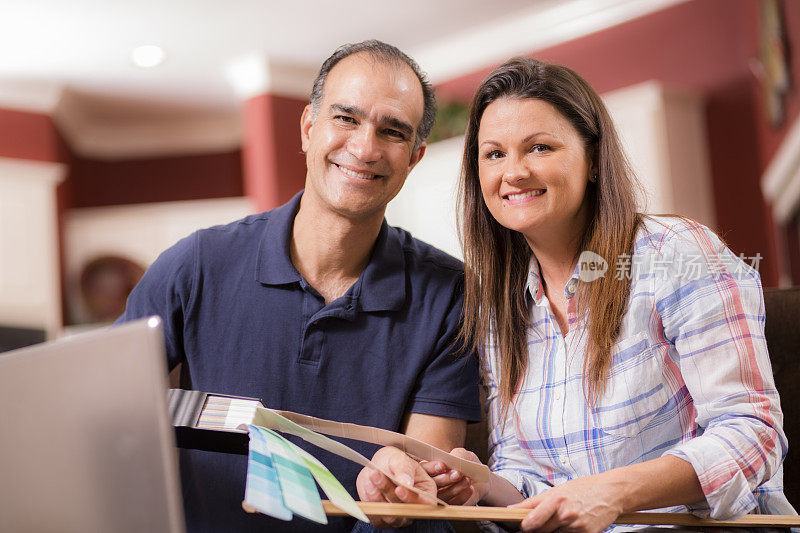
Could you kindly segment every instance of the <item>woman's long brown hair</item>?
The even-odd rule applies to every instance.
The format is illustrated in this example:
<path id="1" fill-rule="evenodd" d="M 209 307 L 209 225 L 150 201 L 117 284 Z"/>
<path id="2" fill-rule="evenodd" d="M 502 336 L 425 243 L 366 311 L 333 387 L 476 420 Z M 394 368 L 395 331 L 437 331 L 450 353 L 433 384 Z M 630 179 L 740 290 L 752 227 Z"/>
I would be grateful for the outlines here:
<path id="1" fill-rule="evenodd" d="M 614 275 L 618 257 L 632 253 L 634 239 L 642 217 L 636 211 L 635 180 L 610 117 L 599 96 L 587 82 L 571 69 L 528 58 L 512 58 L 489 74 L 480 85 L 471 103 L 459 187 L 459 207 L 466 273 L 464 312 L 465 316 L 459 338 L 461 342 L 484 353 L 486 344 L 493 344 L 499 363 L 499 388 L 502 411 L 506 411 L 521 383 L 526 370 L 528 355 L 526 336 L 528 312 L 525 293 L 531 250 L 522 234 L 504 227 L 493 218 L 483 199 L 478 175 L 478 133 L 482 116 L 488 105 L 501 98 L 524 99 L 532 98 L 548 102 L 570 122 L 583 139 L 587 155 L 597 168 L 597 180 L 588 184 L 590 216 L 578 251 L 590 250 L 602 256 L 610 265 L 605 277 L 589 283 L 580 282 L 576 297 L 578 316 L 588 320 L 587 354 L 584 365 L 584 384 L 587 400 L 593 404 L 604 389 L 609 369 L 612 350 L 618 337 L 632 282 L 628 277 Z"/>

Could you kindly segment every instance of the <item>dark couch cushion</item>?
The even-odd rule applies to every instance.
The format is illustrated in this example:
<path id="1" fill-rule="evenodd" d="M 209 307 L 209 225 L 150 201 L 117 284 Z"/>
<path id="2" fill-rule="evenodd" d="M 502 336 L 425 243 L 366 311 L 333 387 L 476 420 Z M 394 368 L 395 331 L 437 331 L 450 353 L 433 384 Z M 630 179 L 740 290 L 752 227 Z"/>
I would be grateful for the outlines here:
<path id="1" fill-rule="evenodd" d="M 784 415 L 784 426 L 789 444 L 789 451 L 784 463 L 784 479 L 785 493 L 790 503 L 796 506 L 800 503 L 800 419 L 797 411 L 800 404 L 800 333 L 800 287 L 785 289 L 764 289 L 766 318 L 765 332 L 776 384 L 781 398 L 781 403 Z"/>

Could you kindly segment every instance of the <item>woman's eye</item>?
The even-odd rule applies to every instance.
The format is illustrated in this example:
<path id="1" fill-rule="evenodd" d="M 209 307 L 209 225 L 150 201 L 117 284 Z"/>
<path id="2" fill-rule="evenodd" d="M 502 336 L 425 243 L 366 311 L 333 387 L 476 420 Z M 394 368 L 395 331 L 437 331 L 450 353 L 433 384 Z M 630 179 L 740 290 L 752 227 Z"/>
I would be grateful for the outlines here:
<path id="1" fill-rule="evenodd" d="M 484 157 L 487 159 L 491 160 L 496 159 L 500 157 L 503 155 L 501 151 L 497 150 L 495 150 L 488 152 Z"/>
<path id="2" fill-rule="evenodd" d="M 550 151 L 551 147 L 545 144 L 536 144 L 532 146 L 531 150 L 534 152 L 543 152 Z"/>

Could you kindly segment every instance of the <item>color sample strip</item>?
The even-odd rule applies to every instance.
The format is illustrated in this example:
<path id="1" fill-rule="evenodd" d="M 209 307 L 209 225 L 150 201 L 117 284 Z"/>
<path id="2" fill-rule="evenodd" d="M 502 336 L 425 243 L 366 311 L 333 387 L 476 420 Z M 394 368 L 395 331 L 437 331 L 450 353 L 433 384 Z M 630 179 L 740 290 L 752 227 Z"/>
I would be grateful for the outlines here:
<path id="1" fill-rule="evenodd" d="M 298 436 L 304 440 L 319 447 L 364 466 L 379 471 L 389 478 L 395 485 L 402 486 L 420 496 L 422 501 L 447 506 L 445 502 L 434 496 L 427 494 L 418 488 L 401 482 L 386 469 L 381 468 L 356 451 L 341 443 L 299 425 L 276 412 L 265 408 L 257 408 L 252 424 Z"/>
<path id="2" fill-rule="evenodd" d="M 305 462 L 289 445 L 290 443 L 280 436 L 270 430 L 250 425 L 249 430 L 251 435 L 256 432 L 260 433 L 270 450 L 276 467 L 285 505 L 294 513 L 310 520 L 323 524 L 327 524 L 327 520 L 314 479 Z"/>
<path id="3" fill-rule="evenodd" d="M 333 504 L 353 517 L 368 523 L 369 519 L 349 493 L 343 486 L 321 462 L 306 451 L 299 447 L 289 441 L 285 441 L 295 452 L 300 457 L 305 461 L 306 465 L 329 499 Z"/>
<path id="4" fill-rule="evenodd" d="M 402 434 L 384 429 L 317 418 L 287 411 L 276 411 L 279 415 L 305 428 L 322 434 L 367 442 L 384 446 L 393 446 L 418 459 L 431 461 L 436 460 L 442 461 L 451 468 L 459 470 L 476 481 L 485 482 L 489 480 L 489 467 L 478 462 L 468 461 L 439 449 L 426 443 Z"/>
<path id="5" fill-rule="evenodd" d="M 196 427 L 207 429 L 236 429 L 241 423 L 248 424 L 252 421 L 256 408 L 262 404 L 256 400 L 224 397 L 209 395 L 204 406 L 198 421 Z"/>
<path id="6" fill-rule="evenodd" d="M 250 442 L 245 494 L 245 503 L 262 513 L 285 521 L 292 520 L 293 514 L 290 509 L 285 505 L 276 467 L 265 439 L 259 432 L 252 431 L 250 435 Z"/>

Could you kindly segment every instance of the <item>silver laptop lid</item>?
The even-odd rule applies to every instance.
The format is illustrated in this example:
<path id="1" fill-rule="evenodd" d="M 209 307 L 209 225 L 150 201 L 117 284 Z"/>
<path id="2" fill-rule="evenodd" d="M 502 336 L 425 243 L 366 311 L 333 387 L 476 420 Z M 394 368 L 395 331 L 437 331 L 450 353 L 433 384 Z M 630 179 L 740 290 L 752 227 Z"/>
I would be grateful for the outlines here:
<path id="1" fill-rule="evenodd" d="M 182 532 L 184 528 L 173 430 L 168 418 L 166 398 L 167 373 L 160 319 L 152 318 L 14 351 L 0 355 L 0 531 L 28 532 Z"/>

